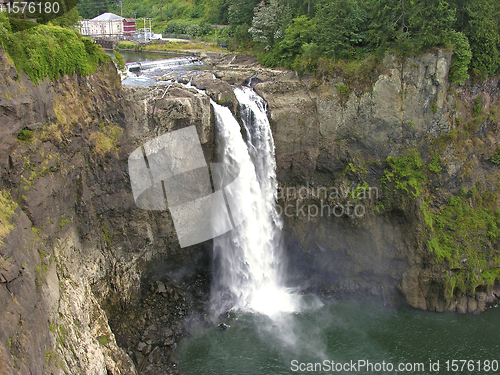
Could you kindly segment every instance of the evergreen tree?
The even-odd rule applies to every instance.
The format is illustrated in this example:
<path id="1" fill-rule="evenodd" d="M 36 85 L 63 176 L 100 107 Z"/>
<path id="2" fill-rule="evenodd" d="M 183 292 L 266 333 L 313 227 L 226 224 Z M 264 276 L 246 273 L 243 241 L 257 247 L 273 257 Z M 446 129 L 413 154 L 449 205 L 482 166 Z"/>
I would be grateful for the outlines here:
<path id="1" fill-rule="evenodd" d="M 81 17 L 85 19 L 90 19 L 96 17 L 101 14 L 105 12 L 109 11 L 112 1 L 110 0 L 80 0 L 78 2 L 77 9 Z"/>
<path id="2" fill-rule="evenodd" d="M 493 75 L 499 72 L 500 64 L 500 4 L 495 0 L 476 0 L 468 2 L 466 9 L 468 22 L 465 28 L 465 33 L 468 38 L 472 52 L 471 69 L 477 75 L 479 74 L 483 76 Z"/>
<path id="3" fill-rule="evenodd" d="M 451 9 L 449 3 L 444 0 L 421 0 L 419 1 L 414 1 L 409 9 L 409 26 L 412 38 L 416 41 L 418 47 L 424 49 L 437 46 L 443 46 L 448 38 L 447 37 L 453 28 L 456 20 L 455 15 L 455 9 Z"/>
<path id="4" fill-rule="evenodd" d="M 284 66 L 291 69 L 296 58 L 304 52 L 303 46 L 312 42 L 313 41 L 316 28 L 314 22 L 304 15 L 294 19 L 292 24 L 286 29 L 284 38 L 278 45 L 275 53 Z"/>
<path id="5" fill-rule="evenodd" d="M 367 17 L 366 10 L 361 7 L 356 0 L 335 0 L 333 1 L 323 1 L 319 3 L 315 19 L 317 27 L 315 42 L 324 52 L 326 55 L 335 59 L 344 58 L 349 58 L 355 56 L 355 47 L 360 46 L 366 41 L 366 31 Z"/>
<path id="6" fill-rule="evenodd" d="M 229 24 L 233 26 L 245 24 L 251 26 L 254 13 L 254 9 L 260 1 L 258 0 L 230 0 L 230 4 L 228 10 L 228 18 Z"/>
<path id="7" fill-rule="evenodd" d="M 386 51 L 390 44 L 396 41 L 404 31 L 408 31 L 405 24 L 406 16 L 404 5 L 404 0 L 374 0 L 368 3 L 367 17 L 369 24 L 367 32 L 367 42 L 372 48 L 381 50 L 382 54 Z"/>
<path id="8" fill-rule="evenodd" d="M 229 10 L 230 2 L 229 0 L 207 0 L 205 6 L 205 11 L 204 9 L 205 17 L 206 21 L 213 24 L 225 25 L 229 23 L 228 14 Z"/>

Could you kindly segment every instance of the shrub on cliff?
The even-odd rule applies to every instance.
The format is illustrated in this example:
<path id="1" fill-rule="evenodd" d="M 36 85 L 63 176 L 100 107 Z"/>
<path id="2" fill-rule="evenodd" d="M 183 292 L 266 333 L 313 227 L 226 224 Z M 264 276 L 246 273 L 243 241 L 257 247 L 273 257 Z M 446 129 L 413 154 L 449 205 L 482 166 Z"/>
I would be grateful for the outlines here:
<path id="1" fill-rule="evenodd" d="M 4 190 L 0 190 L 0 246 L 4 237 L 13 229 L 12 220 L 13 216 L 15 215 L 15 211 L 17 207 L 17 203 L 13 202 L 11 199 L 10 192 Z"/>
<path id="2" fill-rule="evenodd" d="M 467 37 L 462 33 L 453 31 L 450 35 L 450 39 L 454 46 L 454 52 L 450 69 L 449 77 L 452 82 L 458 83 L 462 83 L 469 78 L 468 70 L 469 66 L 472 56 L 472 54 Z"/>
<path id="3" fill-rule="evenodd" d="M 91 39 L 82 37 L 78 32 L 56 26 L 50 26 L 42 25 L 18 32 L 13 32 L 9 20 L 0 14 L 0 44 L 12 60 L 17 70 L 23 70 L 35 84 L 46 78 L 56 79 L 65 74 L 71 75 L 77 73 L 81 75 L 87 75 L 95 72 L 99 64 L 111 59 L 103 52 L 100 46 L 94 44 Z"/>

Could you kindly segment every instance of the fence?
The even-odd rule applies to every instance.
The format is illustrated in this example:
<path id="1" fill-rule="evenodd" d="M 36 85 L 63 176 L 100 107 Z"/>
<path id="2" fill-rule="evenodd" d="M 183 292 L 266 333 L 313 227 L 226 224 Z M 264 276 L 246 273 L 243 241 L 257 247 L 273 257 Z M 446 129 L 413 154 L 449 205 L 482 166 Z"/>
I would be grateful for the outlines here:
<path id="1" fill-rule="evenodd" d="M 181 34 L 176 34 L 164 33 L 162 34 L 163 38 L 167 38 L 182 39 L 193 40 L 193 35 Z"/>

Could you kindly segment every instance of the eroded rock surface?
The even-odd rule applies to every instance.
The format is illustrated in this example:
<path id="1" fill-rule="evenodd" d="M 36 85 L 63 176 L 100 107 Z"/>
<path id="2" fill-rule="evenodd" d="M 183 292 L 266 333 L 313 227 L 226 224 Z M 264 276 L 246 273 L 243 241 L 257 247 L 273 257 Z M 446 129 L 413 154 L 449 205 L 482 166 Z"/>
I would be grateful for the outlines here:
<path id="1" fill-rule="evenodd" d="M 169 131 L 192 125 L 196 127 L 208 163 L 213 155 L 213 119 L 208 97 L 179 85 L 148 89 L 140 88 L 122 89 L 115 67 L 111 64 L 103 64 L 94 75 L 86 77 L 63 77 L 34 86 L 23 73 L 17 73 L 4 52 L 0 50 L 1 72 L 0 118 L 3 143 L 0 150 L 2 209 L 14 208 L 14 213 L 2 222 L 2 245 L 0 249 L 0 283 L 1 305 L 0 342 L 3 371 L 11 374 L 74 373 L 103 374 L 135 374 L 141 365 L 147 374 L 175 372 L 175 360 L 155 358 L 149 363 L 147 354 L 157 353 L 161 345 L 163 356 L 171 352 L 181 334 L 185 318 L 204 296 L 202 286 L 194 290 L 189 284 L 198 269 L 207 270 L 208 250 L 199 245 L 183 249 L 179 246 L 169 211 L 159 212 L 141 210 L 135 204 L 131 189 L 127 163 L 129 154 L 143 143 Z M 157 324 L 158 331 L 172 329 L 174 334 L 149 344 L 150 351 L 140 358 L 132 352 L 130 356 L 122 348 L 129 349 L 129 343 L 136 345 L 151 324 Z M 146 308 L 159 297 L 148 293 L 148 285 L 160 279 L 173 285 L 175 293 L 166 295 L 161 318 Z M 117 339 L 110 326 L 116 329 L 124 322 L 133 338 L 120 333 Z M 183 315 L 179 314 L 180 296 L 185 299 Z M 137 318 L 129 317 L 132 311 L 137 311 Z"/>
<path id="2" fill-rule="evenodd" d="M 489 173 L 498 173 L 485 154 L 493 155 L 499 141 L 495 131 L 499 121 L 498 117 L 478 117 L 478 113 L 498 105 L 498 81 L 450 88 L 447 78 L 451 57 L 450 53 L 438 51 L 402 61 L 393 56 L 386 56 L 379 68 L 380 75 L 371 77 L 372 83 L 356 86 L 340 77 L 309 78 L 299 79 L 285 72 L 256 84 L 254 89 L 268 102 L 276 148 L 277 174 L 281 189 L 280 202 L 285 222 L 284 238 L 289 258 L 290 274 L 297 284 L 306 285 L 328 296 L 354 296 L 382 301 L 389 306 L 401 303 L 433 311 L 456 310 L 462 312 L 480 312 L 500 297 L 500 285 L 481 286 L 466 293 L 450 286 L 450 265 L 439 260 L 429 247 L 427 227 L 423 216 L 424 196 L 416 199 L 409 190 L 386 189 L 387 158 L 406 155 L 410 149 L 418 151 L 425 163 L 433 159 L 428 149 L 436 142 L 450 143 L 439 168 L 444 168 L 443 174 L 431 176 L 434 212 L 453 194 L 472 189 L 476 181 L 482 181 L 494 192 L 493 181 L 488 180 Z M 466 119 L 474 123 L 467 146 L 453 144 L 452 134 L 457 134 L 460 123 Z M 476 115 L 469 115 L 476 102 Z M 458 270 L 467 268 L 465 259 Z M 467 253 L 468 249 L 463 247 L 459 252 Z"/>

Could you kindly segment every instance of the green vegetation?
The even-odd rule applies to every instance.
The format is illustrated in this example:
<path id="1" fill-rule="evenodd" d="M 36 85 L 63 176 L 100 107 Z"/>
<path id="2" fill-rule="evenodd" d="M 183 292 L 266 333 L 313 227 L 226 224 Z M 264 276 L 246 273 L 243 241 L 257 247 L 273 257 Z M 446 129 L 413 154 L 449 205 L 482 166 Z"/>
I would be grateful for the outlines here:
<path id="1" fill-rule="evenodd" d="M 214 52 L 226 53 L 227 51 L 219 47 L 214 43 L 208 43 L 196 41 L 185 42 L 183 41 L 176 42 L 158 43 L 154 43 L 146 45 L 142 45 L 136 44 L 132 42 L 127 41 L 123 41 L 117 44 L 117 49 L 133 49 L 139 51 L 157 51 L 180 52 L 184 52 L 187 50 L 195 51 Z"/>
<path id="2" fill-rule="evenodd" d="M 387 158 L 382 183 L 386 197 L 384 202 L 379 202 L 375 208 L 377 212 L 384 209 L 397 191 L 418 199 L 426 229 L 427 247 L 434 257 L 434 263 L 443 265 L 446 270 L 446 297 L 450 298 L 457 293 L 474 293 L 477 287 L 491 287 L 500 277 L 500 213 L 498 197 L 498 182 L 499 172 L 494 169 L 483 175 L 484 171 L 474 172 L 475 167 L 479 159 L 488 160 L 495 164 L 500 164 L 500 149 L 495 147 L 494 155 L 478 125 L 487 123 L 488 137 L 497 131 L 498 111 L 498 102 L 493 102 L 486 108 L 483 103 L 484 98 L 479 94 L 470 106 L 452 92 L 456 99 L 455 108 L 466 115 L 457 122 L 455 129 L 435 139 L 432 143 L 427 160 L 423 161 L 417 151 L 409 151 L 407 156 Z M 441 179 L 443 169 L 448 161 L 459 162 L 463 165 L 457 177 L 464 185 L 456 187 L 457 191 L 450 195 L 448 189 L 441 190 L 437 184 Z"/>
<path id="3" fill-rule="evenodd" d="M 117 48 L 122 49 L 135 49 L 137 46 L 138 45 L 130 41 L 120 41 L 117 46 Z"/>
<path id="4" fill-rule="evenodd" d="M 247 52 L 252 51 L 259 56 L 259 61 L 269 66 L 281 66 L 294 69 L 300 73 L 307 72 L 317 73 L 321 65 L 328 65 L 343 60 L 363 61 L 369 56 L 381 57 L 388 51 L 404 57 L 438 48 L 453 49 L 453 57 L 449 77 L 452 82 L 463 83 L 471 74 L 476 78 L 484 78 L 498 73 L 500 68 L 500 3 L 496 0 L 438 0 L 434 2 L 423 0 L 408 1 L 400 0 L 270 0 L 266 1 L 252 0 L 172 0 L 166 1 L 146 0 L 129 0 L 123 4 L 123 16 L 128 17 L 153 17 L 153 31 L 172 34 L 209 35 L 227 40 L 230 48 Z M 116 1 L 108 0 L 97 3 L 92 0 L 78 1 L 77 9 L 83 18 L 91 18 L 108 11 L 120 14 Z M 211 25 L 228 25 L 220 30 Z"/>
<path id="5" fill-rule="evenodd" d="M 381 181 L 390 192 L 390 186 L 392 186 L 398 190 L 402 190 L 415 197 L 419 197 L 422 193 L 422 184 L 425 179 L 425 177 L 422 172 L 422 160 L 418 151 L 412 151 L 409 155 L 401 157 L 393 157 L 389 156 L 386 161 L 388 167 L 384 171 L 384 175 Z"/>
<path id="6" fill-rule="evenodd" d="M 54 353 L 50 350 L 46 350 L 46 363 L 49 364 L 54 363 L 58 363 L 59 361 L 59 357 L 57 353 Z"/>
<path id="7" fill-rule="evenodd" d="M 124 58 L 119 52 L 115 50 L 114 53 L 115 60 L 114 58 L 114 60 L 116 65 L 118 69 L 121 73 L 124 73 L 126 69 L 126 64 Z"/>
<path id="8" fill-rule="evenodd" d="M 71 223 L 71 220 L 67 218 L 63 218 L 65 219 L 61 219 L 60 224 L 60 228 L 63 229 L 65 225 Z"/>
<path id="9" fill-rule="evenodd" d="M 498 165 L 499 163 L 500 165 L 500 149 L 497 149 L 497 151 L 494 156 L 490 159 L 491 162 Z"/>
<path id="10" fill-rule="evenodd" d="M 381 182 L 387 198 L 376 205 L 375 211 L 379 213 L 397 190 L 421 200 L 421 209 L 427 233 L 428 247 L 436 258 L 437 263 L 445 263 L 450 270 L 446 282 L 446 297 L 451 298 L 456 290 L 466 293 L 473 293 L 478 286 L 492 286 L 496 280 L 500 279 L 500 251 L 498 245 L 500 241 L 500 212 L 496 190 L 488 187 L 498 177 L 492 176 L 491 181 L 477 182 L 473 188 L 469 190 L 462 186 L 458 195 L 450 195 L 445 204 L 439 203 L 436 193 L 432 193 L 429 183 L 433 175 L 441 172 L 443 168 L 439 152 L 435 151 L 425 166 L 418 151 L 409 151 L 408 155 L 400 157 L 388 157 Z M 463 142 L 455 137 L 452 141 Z"/>
<path id="11" fill-rule="evenodd" d="M 17 203 L 11 200 L 11 196 L 9 191 L 4 190 L 0 190 L 0 244 L 2 244 L 2 241 L 13 228 L 12 221 L 13 216 L 15 215 L 15 211 L 17 207 Z"/>
<path id="12" fill-rule="evenodd" d="M 349 86 L 342 84 L 338 84 L 334 86 L 336 87 L 338 91 L 341 96 L 348 97 L 350 93 L 351 89 Z"/>
<path id="13" fill-rule="evenodd" d="M 468 69 L 472 56 L 472 52 L 470 48 L 469 41 L 465 35 L 461 32 L 452 31 L 450 34 L 450 40 L 454 47 L 452 63 L 451 64 L 449 74 L 449 78 L 452 82 L 457 83 L 465 82 L 464 81 L 469 78 Z"/>
<path id="14" fill-rule="evenodd" d="M 46 282 L 46 278 L 48 269 L 48 265 L 46 264 L 42 264 L 41 267 L 39 265 L 35 264 L 35 268 L 37 273 L 37 280 L 36 278 L 37 286 L 39 287 L 44 283 Z"/>
<path id="15" fill-rule="evenodd" d="M 106 345 L 109 341 L 109 340 L 108 336 L 100 336 L 99 338 L 98 336 L 98 341 L 100 345 Z"/>
<path id="16" fill-rule="evenodd" d="M 361 176 L 363 176 L 367 174 L 367 169 L 363 162 L 361 162 L 357 159 L 353 157 L 353 161 L 348 163 L 347 164 L 344 169 L 340 174 L 341 176 L 345 176 L 349 174 L 353 174 Z"/>
<path id="17" fill-rule="evenodd" d="M 437 151 L 436 151 L 433 156 L 431 163 L 428 166 L 429 170 L 434 173 L 437 173 L 441 171 L 442 169 L 441 163 L 441 159 Z"/>
<path id="18" fill-rule="evenodd" d="M 33 139 L 33 133 L 31 130 L 27 129 L 23 129 L 18 135 L 17 137 L 19 141 L 28 143 L 32 141 Z"/>
<path id="19" fill-rule="evenodd" d="M 111 241 L 110 234 L 104 222 L 100 216 L 98 215 L 97 214 L 97 219 L 98 219 L 103 229 L 107 248 L 110 252 L 113 257 L 115 257 L 115 255 L 111 248 Z"/>
<path id="20" fill-rule="evenodd" d="M 475 100 L 474 102 L 475 104 L 473 107 L 473 117 L 477 117 L 484 113 L 482 102 L 482 98 L 481 95 L 478 95 Z"/>
<path id="21" fill-rule="evenodd" d="M 192 20 L 176 20 L 168 23 L 165 28 L 163 32 L 167 34 L 176 34 L 196 36 L 210 35 L 214 30 L 212 26 L 206 22 L 203 21 L 200 23 L 193 22 Z"/>
<path id="22" fill-rule="evenodd" d="M 108 56 L 90 38 L 84 38 L 77 32 L 57 26 L 40 25 L 26 30 L 15 32 L 10 20 L 0 13 L 0 44 L 12 60 L 17 70 L 24 70 L 35 84 L 46 78 L 56 79 L 65 74 L 71 75 L 77 73 L 81 75 L 87 75 L 95 72 L 99 64 L 109 60 Z"/>
<path id="23" fill-rule="evenodd" d="M 117 151 L 118 147 L 118 140 L 123 130 L 119 126 L 109 124 L 109 125 L 102 123 L 100 131 L 91 133 L 89 138 L 94 144 L 94 152 L 101 156 L 103 156 L 108 153 L 112 151 Z"/>
<path id="24" fill-rule="evenodd" d="M 496 194 L 486 191 L 479 193 L 479 189 L 475 188 L 465 195 L 459 196 L 450 196 L 447 204 L 437 209 L 432 210 L 426 205 L 421 207 L 424 214 L 426 225 L 430 232 L 430 238 L 428 242 L 430 250 L 435 254 L 438 260 L 448 262 L 453 272 L 453 277 L 448 280 L 448 296 L 451 296 L 456 287 L 463 292 L 473 292 L 477 286 L 484 285 L 491 286 L 500 276 L 500 253 L 497 245 L 500 240 L 500 211 L 496 207 Z"/>
<path id="25" fill-rule="evenodd" d="M 431 109 L 433 113 L 437 113 L 438 110 L 437 103 L 434 99 L 430 104 L 431 104 Z"/>
<path id="26" fill-rule="evenodd" d="M 108 249 L 110 249 L 110 244 L 111 244 L 109 231 L 107 229 L 104 225 L 103 223 L 103 225 L 104 233 L 107 246 Z"/>

